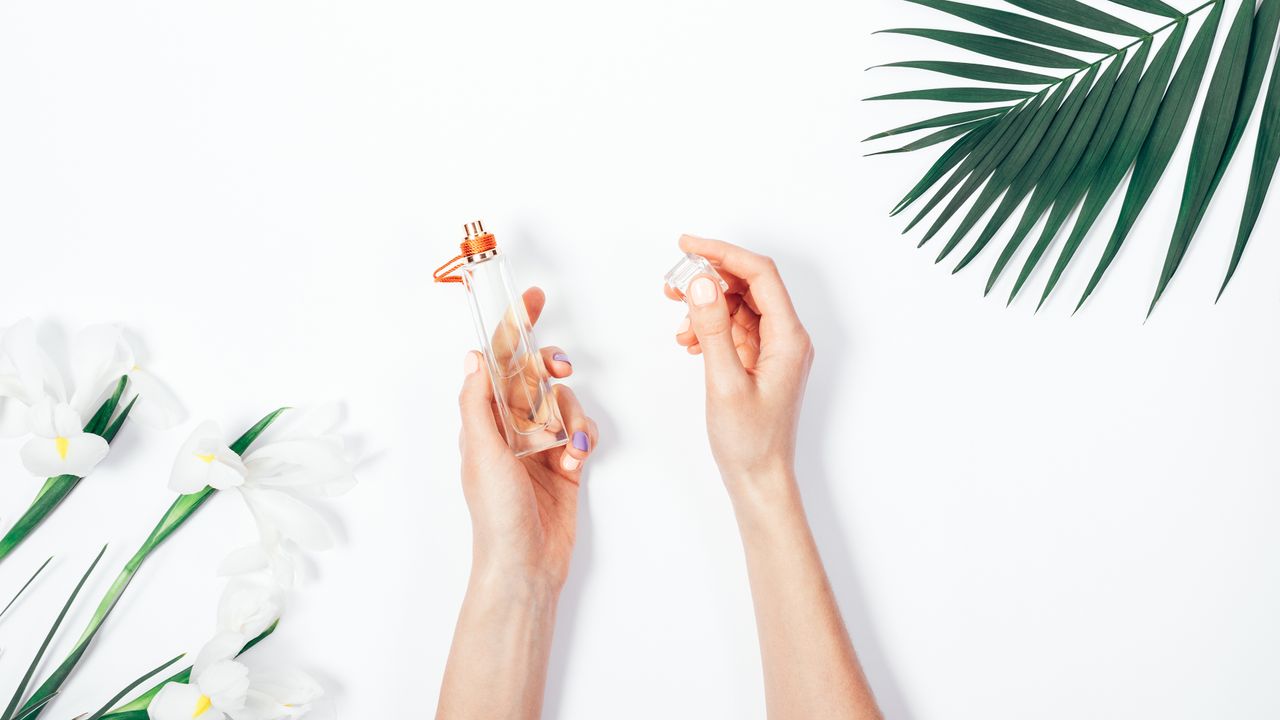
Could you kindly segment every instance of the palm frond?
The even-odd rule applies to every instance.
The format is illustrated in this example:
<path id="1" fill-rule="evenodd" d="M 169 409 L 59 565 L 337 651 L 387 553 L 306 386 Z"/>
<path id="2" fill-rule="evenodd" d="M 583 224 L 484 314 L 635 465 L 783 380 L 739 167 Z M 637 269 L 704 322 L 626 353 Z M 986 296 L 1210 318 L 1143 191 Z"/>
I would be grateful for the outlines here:
<path id="1" fill-rule="evenodd" d="M 1004 104 L 929 118 L 870 136 L 867 141 L 929 129 L 935 132 L 872 155 L 909 152 L 950 142 L 943 153 L 890 213 L 895 215 L 920 201 L 921 206 L 903 231 L 908 232 L 937 211 L 919 244 L 927 243 L 958 215 L 958 221 L 937 256 L 939 263 L 977 233 L 952 272 L 970 265 L 1025 202 L 1025 207 L 987 279 L 988 293 L 1043 219 L 1041 232 L 1028 251 L 1008 297 L 1011 303 L 1048 255 L 1060 231 L 1076 216 L 1042 290 L 1037 308 L 1051 296 L 1109 201 L 1129 176 L 1119 216 L 1076 307 L 1077 311 L 1095 291 L 1148 205 L 1191 121 L 1191 113 L 1205 85 L 1175 225 L 1148 312 L 1154 308 L 1176 274 L 1258 106 L 1264 77 L 1271 72 L 1236 243 L 1219 297 L 1234 274 L 1257 222 L 1280 157 L 1280 74 L 1275 47 L 1280 20 L 1280 0 L 1241 0 L 1211 63 L 1227 0 L 1209 0 L 1185 12 L 1159 0 L 1114 0 L 1110 3 L 1165 19 L 1152 30 L 1110 12 L 1105 4 L 1068 0 L 1005 0 L 1009 10 L 946 0 L 908 0 L 974 24 L 985 32 L 924 28 L 895 28 L 880 32 L 921 37 L 986 57 L 988 61 L 906 60 L 876 66 L 919 70 L 990 84 L 982 87 L 927 88 L 878 95 L 870 100 L 917 100 Z M 1102 33 L 1132 40 L 1116 46 L 1089 33 Z"/>

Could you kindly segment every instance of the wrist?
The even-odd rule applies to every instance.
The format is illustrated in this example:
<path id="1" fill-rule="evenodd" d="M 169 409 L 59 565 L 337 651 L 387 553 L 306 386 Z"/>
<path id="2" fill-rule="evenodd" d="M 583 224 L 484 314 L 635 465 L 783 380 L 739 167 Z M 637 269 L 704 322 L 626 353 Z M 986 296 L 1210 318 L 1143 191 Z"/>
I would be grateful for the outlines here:
<path id="1" fill-rule="evenodd" d="M 468 592 L 477 592 L 489 595 L 527 601 L 546 601 L 553 604 L 557 601 L 565 581 L 556 573 L 525 563 L 475 554 L 473 560 Z"/>

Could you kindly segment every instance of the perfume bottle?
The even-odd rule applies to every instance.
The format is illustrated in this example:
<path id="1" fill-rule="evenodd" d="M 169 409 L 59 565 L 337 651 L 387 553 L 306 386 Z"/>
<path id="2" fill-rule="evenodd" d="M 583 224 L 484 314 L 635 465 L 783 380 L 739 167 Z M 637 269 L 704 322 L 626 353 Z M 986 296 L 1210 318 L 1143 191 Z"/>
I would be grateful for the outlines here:
<path id="1" fill-rule="evenodd" d="M 464 226 L 465 236 L 461 244 L 461 254 L 435 272 L 436 282 L 460 282 L 466 289 L 475 327 L 493 389 L 500 421 L 507 443 L 518 458 L 565 444 L 567 435 L 521 294 L 517 291 L 506 255 L 499 253 L 494 235 L 485 231 L 480 220 Z"/>

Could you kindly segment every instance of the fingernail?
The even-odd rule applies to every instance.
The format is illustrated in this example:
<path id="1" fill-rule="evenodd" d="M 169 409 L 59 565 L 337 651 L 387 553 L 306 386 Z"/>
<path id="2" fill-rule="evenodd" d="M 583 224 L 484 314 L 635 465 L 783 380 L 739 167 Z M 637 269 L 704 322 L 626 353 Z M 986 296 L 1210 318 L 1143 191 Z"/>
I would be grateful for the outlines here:
<path id="1" fill-rule="evenodd" d="M 704 276 L 700 276 L 691 283 L 689 295 L 694 305 L 699 306 L 703 306 L 709 304 L 715 300 L 716 291 L 713 282 L 708 278 Z"/>
<path id="2" fill-rule="evenodd" d="M 568 472 L 575 472 L 581 465 L 581 461 L 566 451 L 562 456 L 561 464 L 563 469 Z"/>
<path id="3" fill-rule="evenodd" d="M 689 317 L 685 316 L 682 320 L 677 330 L 677 334 L 682 334 L 688 331 L 691 327 L 691 323 Z"/>
<path id="4" fill-rule="evenodd" d="M 470 351 L 468 351 L 464 359 L 464 375 L 471 375 L 479 369 L 479 362 L 477 353 Z"/>
<path id="5" fill-rule="evenodd" d="M 555 353 L 552 357 L 553 361 L 563 362 L 572 365 L 572 364 L 567 355 L 563 353 Z"/>
<path id="6" fill-rule="evenodd" d="M 589 450 L 589 439 L 585 432 L 581 431 L 575 431 L 572 437 L 572 444 L 575 449 L 585 452 Z"/>

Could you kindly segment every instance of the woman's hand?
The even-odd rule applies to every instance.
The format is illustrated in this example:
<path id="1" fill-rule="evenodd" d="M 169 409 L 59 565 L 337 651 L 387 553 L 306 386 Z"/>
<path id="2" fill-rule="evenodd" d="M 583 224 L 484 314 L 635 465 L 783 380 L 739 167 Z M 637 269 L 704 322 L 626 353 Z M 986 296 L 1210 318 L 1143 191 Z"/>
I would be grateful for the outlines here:
<path id="1" fill-rule="evenodd" d="M 881 716 L 844 627 L 804 511 L 794 469 L 797 426 L 807 377 L 815 353 L 773 261 L 727 243 L 685 235 L 680 238 L 680 248 L 709 259 L 730 287 L 723 293 L 713 277 L 696 277 L 688 289 L 689 318 L 677 333 L 677 342 L 705 358 L 707 426 L 712 450 L 734 505 L 743 542 L 757 620 L 765 682 L 766 710 L 770 720 L 829 718 L 836 720 L 879 720 Z M 667 296 L 681 300 L 679 293 L 667 287 Z"/>
<path id="2" fill-rule="evenodd" d="M 688 316 L 677 332 L 676 340 L 692 354 L 703 354 L 706 376 L 706 408 L 708 432 L 712 451 L 731 496 L 737 503 L 744 493 L 777 491 L 778 479 L 792 477 L 797 427 L 807 376 L 814 357 L 813 345 L 794 308 L 773 260 L 728 243 L 685 235 L 679 241 L 680 249 L 708 258 L 730 287 L 724 293 L 713 278 L 701 275 L 689 285 L 687 299 L 667 286 L 667 296 L 688 301 Z"/>
<path id="3" fill-rule="evenodd" d="M 517 459 L 504 439 L 493 397 L 493 390 L 479 353 L 469 351 L 464 362 L 465 377 L 459 400 L 462 418 L 461 449 L 463 490 L 473 521 L 473 575 L 530 581 L 557 593 L 565 582 L 574 543 L 578 492 L 583 464 L 597 443 L 597 424 L 586 416 L 570 388 L 560 384 L 554 386 L 555 398 L 570 438 L 569 445 Z M 539 359 L 553 378 L 569 377 L 574 370 L 567 356 L 557 347 L 542 348 Z M 543 291 L 533 287 L 522 295 L 530 322 L 535 324 L 546 302 Z"/>

